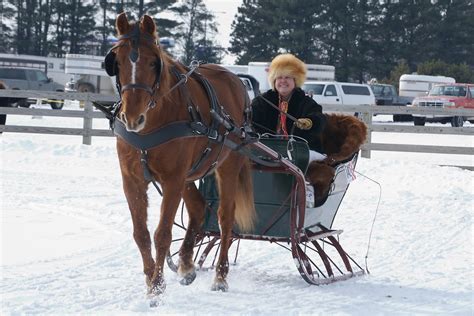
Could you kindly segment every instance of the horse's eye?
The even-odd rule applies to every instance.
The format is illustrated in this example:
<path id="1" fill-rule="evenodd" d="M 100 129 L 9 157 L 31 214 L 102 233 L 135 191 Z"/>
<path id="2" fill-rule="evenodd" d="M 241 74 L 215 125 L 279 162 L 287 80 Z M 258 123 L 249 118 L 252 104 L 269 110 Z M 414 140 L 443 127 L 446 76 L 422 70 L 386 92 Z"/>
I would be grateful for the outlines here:
<path id="1" fill-rule="evenodd" d="M 150 66 L 154 68 L 155 66 L 156 68 L 156 62 L 152 62 L 151 61 Z"/>

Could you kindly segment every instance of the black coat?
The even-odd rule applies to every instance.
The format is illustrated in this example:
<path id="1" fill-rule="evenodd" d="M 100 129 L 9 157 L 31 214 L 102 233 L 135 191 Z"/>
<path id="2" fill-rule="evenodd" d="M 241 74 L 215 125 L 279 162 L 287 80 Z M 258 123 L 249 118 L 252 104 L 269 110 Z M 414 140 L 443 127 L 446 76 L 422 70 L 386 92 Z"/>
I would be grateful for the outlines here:
<path id="1" fill-rule="evenodd" d="M 320 139 L 320 135 L 326 124 L 326 119 L 322 112 L 322 107 L 311 98 L 305 95 L 304 91 L 297 87 L 289 100 L 288 113 L 296 118 L 308 118 L 312 120 L 313 124 L 311 129 L 307 130 L 301 130 L 295 126 L 292 134 L 301 137 L 307 140 L 310 149 L 320 152 L 324 152 Z M 253 125 L 256 131 L 261 134 L 266 133 L 271 133 L 276 134 L 276 130 L 279 117 L 279 112 L 268 104 L 262 97 L 258 96 L 252 100 L 252 117 Z M 273 90 L 269 90 L 261 95 L 278 107 L 279 100 L 277 92 Z M 286 122 L 288 134 L 291 134 L 294 123 L 291 119 L 287 118 Z"/>

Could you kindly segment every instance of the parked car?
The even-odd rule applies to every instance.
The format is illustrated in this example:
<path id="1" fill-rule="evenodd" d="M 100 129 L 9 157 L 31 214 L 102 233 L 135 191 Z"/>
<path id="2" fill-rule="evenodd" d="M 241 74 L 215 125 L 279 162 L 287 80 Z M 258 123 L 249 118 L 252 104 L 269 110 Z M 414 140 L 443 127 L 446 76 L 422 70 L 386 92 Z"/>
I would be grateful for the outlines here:
<path id="1" fill-rule="evenodd" d="M 302 89 L 318 103 L 324 105 L 334 105 L 338 104 L 343 105 L 375 105 L 376 103 L 374 95 L 370 87 L 366 84 L 324 81 L 306 81 L 302 87 Z M 347 114 L 353 114 L 352 112 Z"/>
<path id="2" fill-rule="evenodd" d="M 448 108 L 459 108 L 474 109 L 474 84 L 460 83 L 453 83 L 451 84 L 440 84 L 436 85 L 432 88 L 427 96 L 419 97 L 415 98 L 412 103 L 412 107 L 425 107 Z M 474 123 L 474 117 L 439 115 L 413 114 L 414 120 L 414 125 L 421 126 L 425 125 L 425 122 L 437 122 L 446 123 L 450 122 L 453 127 L 463 127 L 464 121 L 468 120 Z"/>
<path id="3" fill-rule="evenodd" d="M 47 77 L 44 71 L 37 69 L 16 68 L 0 67 L 0 78 L 10 89 L 17 90 L 31 90 L 54 91 L 64 91 L 63 86 L 53 81 Z M 28 107 L 37 101 L 30 99 L 20 99 L 17 103 L 19 106 Z M 63 105 L 62 101 L 53 100 L 49 100 L 50 106 L 54 109 L 61 109 Z"/>
<path id="4" fill-rule="evenodd" d="M 409 105 L 413 101 L 414 97 L 403 97 L 398 95 L 395 86 L 387 84 L 383 84 L 375 83 L 370 85 L 375 97 L 377 106 L 404 106 Z M 412 116 L 408 114 L 393 114 L 393 122 L 400 121 L 412 121 Z"/>

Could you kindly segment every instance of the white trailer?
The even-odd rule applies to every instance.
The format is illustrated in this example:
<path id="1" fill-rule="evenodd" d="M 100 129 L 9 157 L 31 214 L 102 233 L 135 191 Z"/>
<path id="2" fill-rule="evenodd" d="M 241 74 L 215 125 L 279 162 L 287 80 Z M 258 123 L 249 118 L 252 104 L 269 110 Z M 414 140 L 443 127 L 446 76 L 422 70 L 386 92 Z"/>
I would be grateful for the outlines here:
<path id="1" fill-rule="evenodd" d="M 104 70 L 103 65 L 104 57 L 98 56 L 79 54 L 66 54 L 65 72 L 73 75 L 73 80 L 66 85 L 66 90 L 70 91 L 99 93 L 112 95 L 117 93 L 115 85 L 115 77 L 109 77 Z"/>
<path id="2" fill-rule="evenodd" d="M 405 74 L 400 77 L 399 82 L 399 95 L 401 96 L 412 97 L 423 96 L 427 94 L 431 89 L 434 84 L 445 83 L 455 83 L 455 79 L 451 77 L 410 74 Z"/>

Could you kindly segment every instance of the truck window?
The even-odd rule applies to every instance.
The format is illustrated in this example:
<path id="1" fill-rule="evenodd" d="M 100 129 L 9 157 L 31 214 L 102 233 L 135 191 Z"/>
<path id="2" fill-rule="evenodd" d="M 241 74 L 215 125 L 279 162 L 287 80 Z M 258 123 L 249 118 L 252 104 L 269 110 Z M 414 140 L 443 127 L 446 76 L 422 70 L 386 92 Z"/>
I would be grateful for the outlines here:
<path id="1" fill-rule="evenodd" d="M 373 92 L 375 96 L 382 96 L 383 94 L 383 86 L 379 85 L 371 85 Z"/>
<path id="2" fill-rule="evenodd" d="M 337 94 L 336 89 L 334 85 L 328 85 L 327 87 L 324 95 L 327 96 L 337 96 Z"/>
<path id="3" fill-rule="evenodd" d="M 461 97 L 466 96 L 466 90 L 464 87 L 460 86 L 452 86 L 446 85 L 448 86 L 441 85 L 443 86 L 434 86 L 431 90 L 429 94 L 429 95 L 436 96 L 459 96 Z"/>
<path id="4" fill-rule="evenodd" d="M 303 90 L 307 93 L 308 93 L 312 92 L 313 95 L 322 95 L 324 88 L 325 85 L 323 84 L 315 84 L 307 83 L 309 84 L 305 84 L 302 86 L 302 90 Z"/>
<path id="5" fill-rule="evenodd" d="M 39 71 L 34 71 L 35 75 L 37 81 L 43 81 L 43 82 L 47 81 L 48 78 L 46 76 L 43 72 Z"/>
<path id="6" fill-rule="evenodd" d="M 3 68 L 0 68 L 0 78 L 5 79 L 25 80 L 26 80 L 26 78 L 25 71 L 21 69 Z"/>
<path id="7" fill-rule="evenodd" d="M 470 96 L 472 98 L 474 98 L 474 86 L 470 87 L 469 86 Z"/>
<path id="8" fill-rule="evenodd" d="M 346 85 L 342 85 L 342 89 L 344 93 L 344 94 L 351 95 L 370 95 L 370 91 L 369 91 L 368 87 L 364 86 L 358 86 Z"/>

